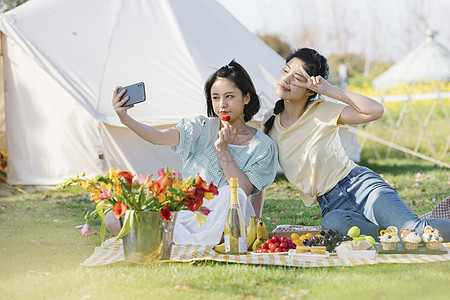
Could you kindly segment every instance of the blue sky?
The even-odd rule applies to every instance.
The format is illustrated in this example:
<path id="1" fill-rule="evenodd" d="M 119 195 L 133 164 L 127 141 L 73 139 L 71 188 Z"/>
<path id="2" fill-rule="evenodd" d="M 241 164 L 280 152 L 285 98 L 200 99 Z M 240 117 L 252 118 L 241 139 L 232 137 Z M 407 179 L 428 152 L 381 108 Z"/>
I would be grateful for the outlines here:
<path id="1" fill-rule="evenodd" d="M 218 0 L 225 8 L 253 33 L 267 33 L 278 34 L 293 47 L 307 46 L 315 48 L 320 52 L 326 55 L 334 53 L 343 45 L 349 52 L 360 53 L 370 55 L 373 59 L 398 60 L 403 57 L 423 41 L 426 27 L 438 32 L 434 39 L 450 50 L 450 0 L 379 0 L 375 1 L 361 0 Z M 310 32 L 309 39 L 301 34 L 306 32 Z"/>

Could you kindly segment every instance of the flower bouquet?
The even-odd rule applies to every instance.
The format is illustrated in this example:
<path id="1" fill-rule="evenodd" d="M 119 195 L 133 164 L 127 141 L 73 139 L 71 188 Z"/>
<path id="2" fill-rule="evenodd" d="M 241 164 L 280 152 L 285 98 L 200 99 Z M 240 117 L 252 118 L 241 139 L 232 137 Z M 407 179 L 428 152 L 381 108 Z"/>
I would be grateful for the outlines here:
<path id="1" fill-rule="evenodd" d="M 101 237 L 104 241 L 105 231 L 105 216 L 111 209 L 118 220 L 123 215 L 123 223 L 121 231 L 116 238 L 118 239 L 130 232 L 137 211 L 158 211 L 163 221 L 169 221 L 171 217 L 171 211 L 190 210 L 195 213 L 195 217 L 200 226 L 206 222 L 209 209 L 203 206 L 203 199 L 211 199 L 218 194 L 218 189 L 213 183 L 207 184 L 198 174 L 196 178 L 191 177 L 183 181 L 179 173 L 171 172 L 166 168 L 158 171 L 158 178 L 153 182 L 153 175 L 134 175 L 129 172 L 117 170 L 111 167 L 106 175 L 100 175 L 92 179 L 84 178 L 84 174 L 71 178 L 57 187 L 61 191 L 74 183 L 90 192 L 90 200 L 96 203 L 96 209 L 85 216 L 86 223 L 82 231 L 82 236 L 89 236 L 90 229 L 88 222 L 93 215 L 98 215 L 102 221 L 100 232 Z"/>

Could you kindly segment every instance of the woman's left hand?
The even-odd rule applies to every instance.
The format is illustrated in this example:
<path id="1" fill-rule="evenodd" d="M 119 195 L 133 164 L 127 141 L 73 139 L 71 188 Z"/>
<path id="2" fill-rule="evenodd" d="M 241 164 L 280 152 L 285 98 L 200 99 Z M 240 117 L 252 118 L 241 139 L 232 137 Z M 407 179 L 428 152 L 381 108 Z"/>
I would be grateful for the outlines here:
<path id="1" fill-rule="evenodd" d="M 321 76 L 310 76 L 303 67 L 303 66 L 300 67 L 302 74 L 306 80 L 306 83 L 295 83 L 294 85 L 301 87 L 306 88 L 312 91 L 326 96 L 327 92 L 332 85 L 328 83 L 328 81 Z"/>
<path id="2" fill-rule="evenodd" d="M 234 136 L 233 136 L 230 124 L 226 121 L 222 121 L 223 126 L 218 133 L 218 138 L 215 143 L 216 150 L 219 151 L 227 150 L 228 148 L 228 144 L 232 144 L 232 143 Z"/>

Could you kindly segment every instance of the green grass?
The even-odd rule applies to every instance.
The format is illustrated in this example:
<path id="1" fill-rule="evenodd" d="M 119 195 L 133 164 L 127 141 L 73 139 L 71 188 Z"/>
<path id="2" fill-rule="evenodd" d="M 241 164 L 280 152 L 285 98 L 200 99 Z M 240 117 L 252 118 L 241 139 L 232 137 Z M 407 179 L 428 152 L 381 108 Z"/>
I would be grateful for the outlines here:
<path id="1" fill-rule="evenodd" d="M 64 192 L 52 191 L 0 198 L 0 229 L 0 299 L 146 299 L 170 297 L 174 299 L 261 299 L 271 297 L 286 299 L 446 299 L 450 291 L 450 262 L 439 262 L 420 264 L 381 264 L 369 266 L 306 268 L 231 264 L 208 261 L 189 263 L 173 263 L 145 266 L 129 264 L 122 264 L 99 267 L 83 267 L 79 264 L 89 257 L 101 242 L 98 234 L 84 239 L 74 227 L 83 223 L 83 215 L 93 207 L 83 192 L 74 188 Z M 450 194 L 450 170 L 436 167 L 425 161 L 390 160 L 386 161 L 367 161 L 361 163 L 384 175 L 386 180 L 397 188 L 400 194 L 418 214 L 428 211 L 442 199 Z M 306 208 L 298 198 L 296 190 L 282 176 L 278 176 L 275 182 L 267 191 L 263 214 L 268 230 L 272 230 L 279 224 L 293 224 L 320 225 L 320 211 L 318 207 Z M 99 221 L 95 220 L 92 228 L 99 228 Z"/>

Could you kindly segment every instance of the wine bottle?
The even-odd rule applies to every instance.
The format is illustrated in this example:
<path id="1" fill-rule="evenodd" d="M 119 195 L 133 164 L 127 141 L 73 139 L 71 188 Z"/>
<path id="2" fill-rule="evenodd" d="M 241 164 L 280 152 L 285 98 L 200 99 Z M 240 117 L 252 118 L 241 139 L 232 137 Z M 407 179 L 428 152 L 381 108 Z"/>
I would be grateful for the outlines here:
<path id="1" fill-rule="evenodd" d="M 226 221 L 224 233 L 225 247 L 225 254 L 243 254 L 247 253 L 247 245 L 246 222 L 239 204 L 238 195 L 238 178 L 230 178 L 229 184 L 230 186 L 230 204 Z"/>

